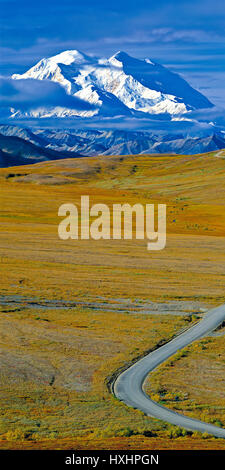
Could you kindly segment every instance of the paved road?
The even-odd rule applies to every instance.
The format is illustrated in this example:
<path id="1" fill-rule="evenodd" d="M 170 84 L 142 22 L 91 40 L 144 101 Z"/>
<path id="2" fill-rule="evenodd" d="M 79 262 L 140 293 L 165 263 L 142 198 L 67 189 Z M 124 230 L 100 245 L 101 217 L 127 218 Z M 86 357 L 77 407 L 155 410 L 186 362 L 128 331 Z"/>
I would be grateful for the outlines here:
<path id="1" fill-rule="evenodd" d="M 187 417 L 164 407 L 151 400 L 149 396 L 144 392 L 143 388 L 144 382 L 148 374 L 167 359 L 179 350 L 196 340 L 206 335 L 220 325 L 225 319 L 225 304 L 221 306 L 209 311 L 200 322 L 175 338 L 168 343 L 144 357 L 119 375 L 114 384 L 114 393 L 119 399 L 129 406 L 139 409 L 148 415 L 193 431 L 207 432 L 217 437 L 225 438 L 225 429 Z"/>

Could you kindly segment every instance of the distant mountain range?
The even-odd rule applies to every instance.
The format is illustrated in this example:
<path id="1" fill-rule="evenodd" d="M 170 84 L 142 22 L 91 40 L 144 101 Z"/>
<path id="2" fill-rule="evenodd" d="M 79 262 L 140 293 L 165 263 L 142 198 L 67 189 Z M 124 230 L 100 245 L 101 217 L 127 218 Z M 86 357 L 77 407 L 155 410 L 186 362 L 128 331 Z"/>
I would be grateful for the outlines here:
<path id="1" fill-rule="evenodd" d="M 133 116 L 140 118 L 148 116 L 165 115 L 172 119 L 189 119 L 188 115 L 190 111 L 213 107 L 212 103 L 204 96 L 193 88 L 181 77 L 167 68 L 148 59 L 141 60 L 134 58 L 123 52 L 118 52 L 108 59 L 101 59 L 89 56 L 76 50 L 68 50 L 48 59 L 44 58 L 22 75 L 15 74 L 11 77 L 16 80 L 29 79 L 56 82 L 64 88 L 67 94 L 91 105 L 91 109 L 78 109 L 61 105 L 57 106 L 47 102 L 26 110 L 15 107 L 10 109 L 10 116 L 17 119 L 26 117 L 45 118 L 63 118 L 74 117 L 90 118 L 94 116 L 102 117 Z"/>
<path id="2" fill-rule="evenodd" d="M 33 139 L 30 140 L 21 138 L 16 136 L 16 132 L 14 136 L 9 135 L 8 137 L 7 131 L 5 135 L 0 133 L 0 167 L 5 167 L 21 165 L 37 163 L 43 161 L 55 160 L 59 159 L 68 158 L 73 158 L 82 156 L 82 155 L 70 152 L 65 151 L 61 152 L 56 150 L 52 150 L 33 143 Z"/>
<path id="3" fill-rule="evenodd" d="M 108 155 L 147 154 L 173 153 L 176 154 L 193 154 L 207 152 L 225 148 L 225 132 L 212 133 L 212 134 L 199 137 L 188 136 L 184 134 L 166 134 L 158 135 L 150 132 L 114 130 L 107 131 L 103 130 L 45 129 L 36 129 L 22 128 L 15 126 L 2 125 L 0 128 L 0 166 L 3 167 L 67 158 L 73 158 L 85 156 Z"/>

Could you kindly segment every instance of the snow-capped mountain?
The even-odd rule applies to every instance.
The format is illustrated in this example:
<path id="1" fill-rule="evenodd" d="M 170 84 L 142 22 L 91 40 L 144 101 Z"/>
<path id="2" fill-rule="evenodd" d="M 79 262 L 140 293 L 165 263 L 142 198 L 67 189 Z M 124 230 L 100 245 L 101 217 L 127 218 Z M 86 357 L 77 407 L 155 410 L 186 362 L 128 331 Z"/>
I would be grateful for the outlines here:
<path id="1" fill-rule="evenodd" d="M 11 110 L 11 118 L 32 117 L 40 118 L 49 117 L 81 117 L 90 118 L 94 116 L 104 117 L 127 116 L 146 117 L 150 115 L 152 117 L 157 115 L 168 116 L 173 120 L 188 119 L 188 112 L 193 110 L 212 107 L 210 101 L 199 92 L 194 89 L 181 77 L 167 68 L 148 59 L 141 60 L 133 58 L 124 52 L 118 52 L 108 59 L 98 59 L 79 52 L 75 50 L 69 50 L 52 57 L 43 59 L 22 75 L 15 74 L 11 77 L 16 80 L 25 79 L 46 80 L 56 82 L 64 88 L 67 94 L 93 105 L 93 109 L 73 109 L 61 106 L 42 106 L 27 110 L 22 110 L 15 108 Z"/>
<path id="2" fill-rule="evenodd" d="M 63 52 L 47 59 L 43 59 L 22 75 L 16 74 L 5 84 L 10 96 L 17 98 L 13 106 L 3 105 L 3 123 L 6 115 L 6 125 L 0 125 L 0 166 L 6 166 L 62 158 L 75 158 L 79 156 L 173 153 L 180 154 L 195 154 L 225 148 L 225 133 L 214 123 L 194 120 L 192 116 L 210 114 L 208 108 L 214 107 L 209 100 L 189 85 L 182 77 L 166 68 L 148 59 L 136 59 L 123 52 L 119 52 L 108 59 L 98 59 L 73 50 Z M 23 125 L 34 123 L 32 128 L 7 125 L 21 120 Z M 39 127 L 39 118 L 45 124 Z M 60 125 L 56 128 L 58 121 L 54 118 L 60 118 Z M 131 127 L 130 131 L 126 130 L 130 122 Z M 51 128 L 47 128 L 49 121 L 49 117 Z"/>

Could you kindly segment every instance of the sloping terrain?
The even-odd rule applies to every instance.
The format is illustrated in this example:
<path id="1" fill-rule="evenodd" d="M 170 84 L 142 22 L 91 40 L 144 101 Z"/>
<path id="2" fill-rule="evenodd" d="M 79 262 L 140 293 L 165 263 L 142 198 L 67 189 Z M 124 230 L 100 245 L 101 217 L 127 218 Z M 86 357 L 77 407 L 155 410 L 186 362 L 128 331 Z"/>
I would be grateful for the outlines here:
<path id="1" fill-rule="evenodd" d="M 71 154 L 66 151 L 62 152 L 58 152 L 50 149 L 42 148 L 33 143 L 16 136 L 7 136 L 0 134 L 0 167 L 7 167 L 15 165 L 21 165 L 29 163 L 36 163 L 40 161 L 46 161 L 60 159 L 70 156 L 74 158 L 81 155 L 75 153 Z"/>
<path id="2" fill-rule="evenodd" d="M 221 151 L 202 155 L 192 156 L 163 155 L 159 156 L 108 156 L 60 160 L 0 169 L 1 201 L 0 265 L 1 269 L 1 340 L 2 356 L 1 377 L 2 381 L 1 396 L 2 405 L 1 448 L 42 448 L 191 449 L 224 449 L 224 441 L 207 436 L 193 435 L 171 428 L 168 424 L 149 418 L 114 399 L 107 387 L 113 375 L 146 352 L 169 340 L 174 335 L 193 324 L 210 307 L 224 303 L 224 237 L 225 229 L 224 192 L 225 151 Z M 104 203 L 111 207 L 113 203 L 167 203 L 167 244 L 164 250 L 157 252 L 147 252 L 146 240 L 73 240 L 63 241 L 58 238 L 58 208 L 62 203 L 71 202 L 80 207 L 80 196 L 89 194 L 91 204 Z M 223 369 L 223 348 L 221 336 L 214 336 L 211 351 L 209 342 L 201 346 L 196 365 L 202 372 L 198 393 L 193 396 L 195 406 L 191 411 L 192 416 L 199 417 L 198 407 L 204 405 L 207 390 L 211 390 L 210 409 L 217 409 L 215 419 L 224 423 L 224 406 L 222 400 L 218 409 L 218 399 L 224 391 L 223 381 L 218 381 L 215 394 L 213 381 Z M 192 386 L 181 370 L 182 362 L 177 361 L 178 368 L 177 380 L 171 393 L 178 392 L 181 399 L 177 404 L 182 410 L 182 391 L 189 394 L 186 403 L 191 406 Z M 192 374 L 193 360 L 191 351 L 184 360 L 184 369 Z M 215 372 L 211 375 L 210 370 L 217 354 L 218 358 Z M 169 401 L 169 396 L 163 395 L 159 398 Z M 160 393 L 153 383 L 155 394 Z M 168 389 L 175 376 L 168 383 Z M 212 420 L 211 413 L 206 419 Z"/>

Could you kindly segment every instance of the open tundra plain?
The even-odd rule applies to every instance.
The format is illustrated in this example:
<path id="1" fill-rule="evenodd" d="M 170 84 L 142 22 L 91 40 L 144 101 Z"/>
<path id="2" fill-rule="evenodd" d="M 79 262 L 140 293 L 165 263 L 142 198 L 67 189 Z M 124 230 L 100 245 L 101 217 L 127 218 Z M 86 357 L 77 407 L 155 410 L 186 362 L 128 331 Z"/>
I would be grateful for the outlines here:
<path id="1" fill-rule="evenodd" d="M 118 373 L 144 354 L 165 343 L 203 317 L 207 309 L 225 303 L 224 279 L 225 251 L 225 150 L 196 156 L 163 155 L 157 156 L 111 156 L 69 159 L 0 169 L 1 203 L 0 259 L 1 265 L 1 367 L 0 371 L 2 412 L 1 425 L 1 449 L 224 449 L 225 441 L 206 434 L 193 433 L 149 417 L 117 400 L 111 392 L 111 384 Z M 225 428 L 225 366 L 224 325 L 216 331 L 189 346 L 171 358 L 150 375 L 145 388 L 154 400 L 185 414 Z M 58 235 L 58 207 L 67 202 L 79 205 L 81 195 L 89 195 L 91 204 L 104 203 L 111 207 L 113 203 L 167 203 L 167 245 L 163 251 L 148 251 L 146 240 L 59 240 Z"/>

